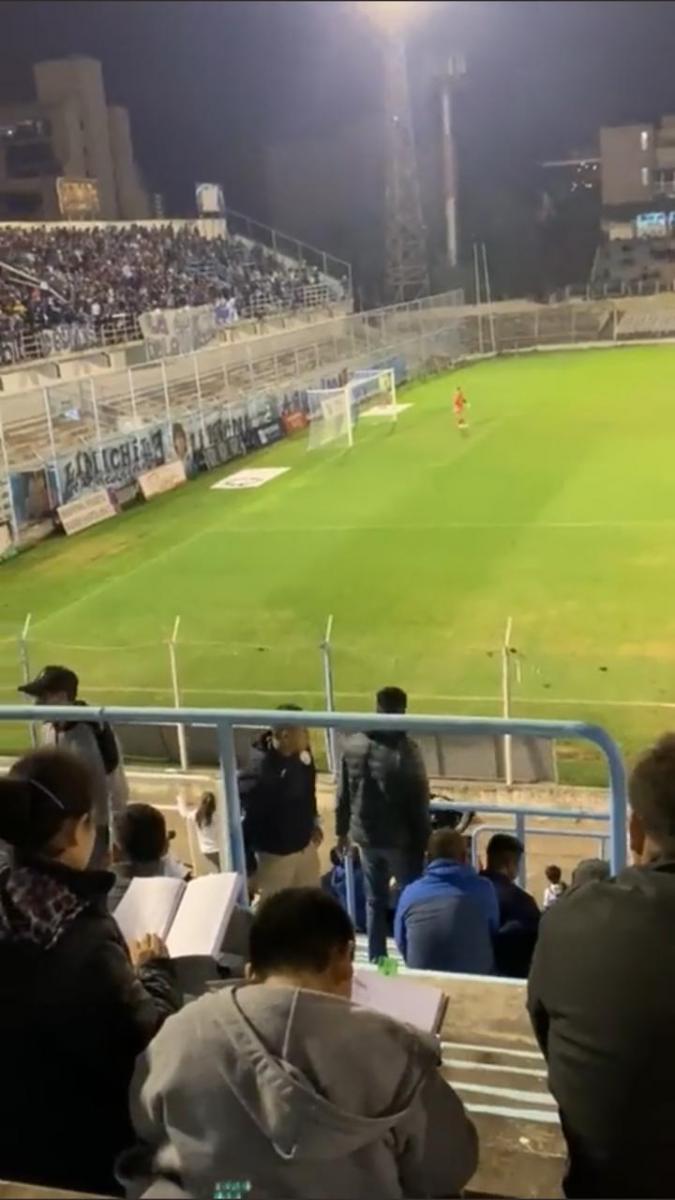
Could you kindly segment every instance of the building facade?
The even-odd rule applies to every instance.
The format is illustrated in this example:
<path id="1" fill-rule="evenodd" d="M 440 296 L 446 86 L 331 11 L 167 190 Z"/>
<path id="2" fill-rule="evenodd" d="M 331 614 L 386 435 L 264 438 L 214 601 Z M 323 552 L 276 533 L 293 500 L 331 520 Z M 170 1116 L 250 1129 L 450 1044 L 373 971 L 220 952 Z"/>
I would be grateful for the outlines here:
<path id="1" fill-rule="evenodd" d="M 101 64 L 95 59 L 79 56 L 37 63 L 33 70 L 37 99 L 27 103 L 0 106 L 0 220 L 141 219 L 151 216 L 149 199 L 134 157 L 128 113 L 124 108 L 107 105 Z"/>

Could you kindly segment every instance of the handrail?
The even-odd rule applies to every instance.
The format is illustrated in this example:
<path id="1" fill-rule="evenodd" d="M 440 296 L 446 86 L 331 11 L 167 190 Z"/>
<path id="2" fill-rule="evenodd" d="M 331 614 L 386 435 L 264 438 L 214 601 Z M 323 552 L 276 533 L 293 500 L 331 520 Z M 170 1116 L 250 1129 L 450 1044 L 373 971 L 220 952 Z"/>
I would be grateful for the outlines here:
<path id="1" fill-rule="evenodd" d="M 411 733 L 453 733 L 467 736 L 506 735 L 547 739 L 579 739 L 589 741 L 602 751 L 607 761 L 609 777 L 610 865 L 615 874 L 626 863 L 627 785 L 624 763 L 618 745 L 602 727 L 587 722 L 431 715 L 394 716 L 368 713 L 346 713 L 284 710 L 283 725 L 340 730 L 344 732 L 377 731 L 407 731 Z M 234 737 L 234 728 L 279 725 L 279 710 L 95 706 L 77 708 L 78 721 L 178 725 L 201 724 L 218 729 L 219 752 L 226 804 L 219 806 L 221 859 L 233 869 L 245 874 L 245 860 L 238 789 Z M 40 706 L 37 714 L 34 705 L 0 705 L 0 721 L 71 721 L 73 716 L 72 706 Z M 557 815 L 566 816 L 562 808 Z"/>

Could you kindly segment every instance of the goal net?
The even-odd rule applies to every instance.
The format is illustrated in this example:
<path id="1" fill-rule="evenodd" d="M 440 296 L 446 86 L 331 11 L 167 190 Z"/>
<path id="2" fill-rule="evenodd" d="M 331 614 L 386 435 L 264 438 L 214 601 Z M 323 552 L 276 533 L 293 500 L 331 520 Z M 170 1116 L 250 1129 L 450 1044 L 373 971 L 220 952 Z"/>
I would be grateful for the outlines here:
<path id="1" fill-rule="evenodd" d="M 360 416 L 379 417 L 396 421 L 397 417 L 396 389 L 394 370 L 389 369 L 378 371 L 357 371 L 343 388 L 319 389 L 308 392 L 308 404 L 310 421 L 308 449 L 313 450 L 343 439 L 350 448 L 354 443 L 354 432 Z"/>

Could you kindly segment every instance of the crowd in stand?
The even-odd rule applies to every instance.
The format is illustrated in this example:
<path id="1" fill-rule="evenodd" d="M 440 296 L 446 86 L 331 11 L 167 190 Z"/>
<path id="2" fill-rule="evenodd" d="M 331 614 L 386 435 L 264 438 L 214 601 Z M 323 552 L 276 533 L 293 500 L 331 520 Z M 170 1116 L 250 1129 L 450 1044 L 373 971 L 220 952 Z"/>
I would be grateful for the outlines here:
<path id="1" fill-rule="evenodd" d="M 101 226 L 83 229 L 37 225 L 28 229 L 0 229 L 0 340 L 69 323 L 96 326 L 124 315 L 137 315 L 150 310 L 209 304 L 230 299 L 239 315 L 262 315 L 271 310 L 300 307 L 304 302 L 304 288 L 323 281 L 317 269 L 304 264 L 292 266 L 257 243 L 252 244 L 237 237 L 206 239 L 188 225 L 175 230 L 170 226 Z"/>
<path id="2" fill-rule="evenodd" d="M 392 728 L 353 736 L 345 743 L 336 806 L 336 846 L 321 889 L 315 767 L 307 731 L 284 720 L 260 738 L 239 778 L 253 909 L 238 907 L 203 995 L 189 995 L 162 941 L 150 934 L 127 946 L 113 913 L 136 877 L 190 875 L 173 853 L 164 817 L 153 806 L 119 800 L 123 766 L 113 730 L 78 720 L 78 677 L 64 668 L 48 667 L 21 689 L 41 703 L 69 705 L 73 719 L 50 726 L 50 744 L 21 758 L 0 781 L 0 837 L 7 847 L 0 877 L 0 1010 L 5 1084 L 0 1101 L 0 1177 L 93 1193 L 187 1197 L 458 1197 L 477 1169 L 477 1132 L 450 1084 L 442 1077 L 438 1039 L 350 1001 L 356 932 L 345 906 L 345 863 L 351 859 L 356 877 L 356 922 L 366 924 L 370 959 L 386 955 L 391 920 L 401 954 L 410 968 L 527 977 L 531 1023 L 545 1058 L 569 1153 L 566 1195 L 670 1197 L 675 1189 L 672 1143 L 675 1118 L 670 1051 L 674 1050 L 675 918 L 675 735 L 665 737 L 637 763 L 631 778 L 630 844 L 635 864 L 611 879 L 607 863 L 581 862 L 567 888 L 556 865 L 548 867 L 544 913 L 516 881 L 523 846 L 508 833 L 492 836 L 482 873 L 467 864 L 466 841 L 454 822 L 431 830 L 428 782 L 419 748 L 395 723 L 406 711 L 405 692 L 387 687 L 377 695 L 378 712 L 392 715 Z M 179 809 L 194 823 L 202 849 L 218 870 L 217 798 L 208 792 L 194 811 L 182 796 Z"/>

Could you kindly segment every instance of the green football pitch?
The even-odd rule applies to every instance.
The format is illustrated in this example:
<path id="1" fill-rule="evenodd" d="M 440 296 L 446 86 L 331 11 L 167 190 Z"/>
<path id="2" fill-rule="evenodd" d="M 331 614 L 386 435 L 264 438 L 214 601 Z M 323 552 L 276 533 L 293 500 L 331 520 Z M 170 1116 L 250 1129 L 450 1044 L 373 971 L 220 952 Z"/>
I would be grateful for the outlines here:
<path id="1" fill-rule="evenodd" d="M 340 445 L 307 454 L 305 436 L 281 443 L 229 468 L 286 467 L 289 471 L 256 490 L 212 490 L 226 468 L 69 540 L 56 538 L 0 566 L 0 701 L 16 700 L 18 634 L 28 612 L 32 614 L 29 649 L 32 668 L 63 662 L 80 672 L 83 695 L 96 702 L 148 704 L 172 702 L 167 642 L 177 615 L 181 617 L 177 657 L 182 698 L 186 704 L 272 706 L 286 700 L 322 707 L 320 641 L 331 613 L 337 707 L 370 710 L 375 687 L 394 682 L 409 690 L 413 712 L 499 713 L 501 649 L 507 618 L 512 617 L 513 714 L 588 719 L 603 723 L 631 752 L 671 722 L 675 653 L 675 347 L 653 347 L 526 356 L 491 361 L 401 389 L 398 400 L 411 405 L 393 426 L 388 420 L 360 420 L 353 451 Z M 470 434 L 463 438 L 454 427 L 450 395 L 460 381 L 470 403 Z M 596 763 L 578 758 L 571 769 L 594 777 Z"/>

